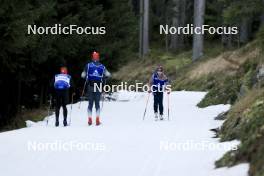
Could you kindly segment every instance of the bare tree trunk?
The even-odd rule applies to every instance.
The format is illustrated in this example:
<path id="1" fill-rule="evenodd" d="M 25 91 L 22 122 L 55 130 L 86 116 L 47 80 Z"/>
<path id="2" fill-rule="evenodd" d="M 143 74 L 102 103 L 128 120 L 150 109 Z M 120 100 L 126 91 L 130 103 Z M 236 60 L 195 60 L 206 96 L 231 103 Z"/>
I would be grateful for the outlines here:
<path id="1" fill-rule="evenodd" d="M 149 48 L 149 0 L 144 0 L 144 23 L 143 38 L 143 55 L 146 56 L 144 55 L 148 54 Z"/>
<path id="2" fill-rule="evenodd" d="M 165 35 L 165 46 L 166 52 L 169 52 L 169 35 Z M 166 17 L 165 24 L 167 24 L 169 20 L 168 21 L 168 16 L 166 13 L 166 16 L 165 19 Z"/>
<path id="3" fill-rule="evenodd" d="M 44 95 L 44 86 L 45 85 L 41 84 L 40 95 L 39 107 L 41 107 L 43 105 Z"/>
<path id="4" fill-rule="evenodd" d="M 22 92 L 21 94 L 22 88 L 21 78 L 20 80 L 21 76 L 19 76 L 17 84 L 17 101 L 16 99 L 17 102 L 16 103 L 17 107 L 16 105 L 18 112 L 21 112 L 21 98 Z"/>
<path id="5" fill-rule="evenodd" d="M 251 33 L 250 26 L 249 22 L 251 22 L 247 19 L 243 19 L 241 24 L 240 27 L 240 41 L 239 39 L 240 43 L 241 43 L 243 44 L 248 42 L 249 41 L 250 33 Z"/>
<path id="6" fill-rule="evenodd" d="M 186 25 L 186 8 L 187 4 L 186 0 L 181 0 L 181 8 L 180 13 L 181 25 L 184 26 Z M 181 34 L 183 35 L 180 35 L 180 42 L 179 40 L 180 44 L 180 48 L 184 48 L 185 44 L 185 35 Z"/>
<path id="7" fill-rule="evenodd" d="M 184 27 L 186 23 L 186 0 L 173 0 L 173 11 L 172 26 L 179 27 Z M 176 52 L 181 49 L 184 48 L 184 35 L 182 34 L 173 34 L 175 35 L 171 35 L 171 40 L 170 47 L 172 50 L 172 51 Z"/>
<path id="8" fill-rule="evenodd" d="M 140 57 L 143 57 L 148 54 L 149 50 L 149 0 L 141 0 L 140 7 Z"/>
<path id="9" fill-rule="evenodd" d="M 221 35 L 222 43 L 224 48 L 232 48 L 233 46 L 232 42 L 233 38 L 231 34 L 223 34 Z"/>
<path id="10" fill-rule="evenodd" d="M 164 1 L 164 9 L 162 9 L 164 13 L 164 23 L 166 26 L 169 22 L 169 13 L 168 12 L 169 6 L 167 1 Z M 164 35 L 165 37 L 165 51 L 168 52 L 169 50 L 169 35 Z"/>
<path id="11" fill-rule="evenodd" d="M 140 18 L 140 22 L 139 27 L 140 25 L 139 34 L 139 57 L 142 57 L 143 55 L 143 8 L 144 0 L 140 0 L 140 6 L 139 4 L 140 8 L 139 14 Z"/>
<path id="12" fill-rule="evenodd" d="M 45 86 L 44 97 L 44 102 L 42 103 L 46 104 L 48 100 L 48 86 Z M 46 85 L 48 85 L 47 83 Z"/>
<path id="13" fill-rule="evenodd" d="M 203 23 L 204 25 L 204 20 L 205 8 L 206 0 L 195 0 L 194 7 L 194 27 L 202 27 Z M 194 61 L 198 59 L 203 56 L 204 41 L 204 37 L 203 34 L 194 34 L 193 39 L 193 61 Z"/>
<path id="14" fill-rule="evenodd" d="M 261 26 L 264 26 L 264 13 L 261 17 Z"/>
<path id="15" fill-rule="evenodd" d="M 262 12 L 261 19 L 261 26 L 264 26 L 264 12 Z M 264 7 L 264 0 L 262 0 L 263 4 Z"/>
<path id="16" fill-rule="evenodd" d="M 173 9 L 172 26 L 175 27 L 179 27 L 181 25 L 180 22 L 180 0 L 173 0 Z M 176 34 L 172 34 L 171 37 L 170 49 L 175 52 L 177 52 L 177 51 L 180 47 L 179 40 L 180 42 L 179 36 L 181 35 Z"/>

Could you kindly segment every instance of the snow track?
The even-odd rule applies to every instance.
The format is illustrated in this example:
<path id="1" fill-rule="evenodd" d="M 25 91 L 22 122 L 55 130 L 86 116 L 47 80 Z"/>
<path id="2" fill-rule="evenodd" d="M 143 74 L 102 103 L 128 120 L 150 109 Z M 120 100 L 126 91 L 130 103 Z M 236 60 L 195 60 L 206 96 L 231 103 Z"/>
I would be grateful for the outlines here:
<path id="1" fill-rule="evenodd" d="M 228 150 L 224 149 L 220 150 L 196 149 L 187 150 L 171 148 L 167 150 L 161 147 L 161 144 L 168 143 L 173 145 L 186 142 L 201 143 L 205 141 L 211 144 L 219 144 L 218 139 L 212 138 L 214 134 L 208 130 L 219 127 L 223 122 L 214 120 L 214 117 L 220 113 L 229 109 L 229 105 L 219 105 L 201 109 L 197 108 L 196 104 L 204 97 L 205 93 L 201 92 L 183 92 L 173 92 L 170 96 L 170 114 L 171 120 L 167 121 L 166 117 L 167 109 L 167 95 L 164 96 L 165 111 L 165 121 L 154 121 L 152 106 L 153 98 L 150 99 L 145 120 L 146 121 L 142 121 L 146 98 L 147 94 L 122 92 L 115 96 L 120 101 L 110 102 L 104 102 L 104 108 L 102 112 L 102 126 L 87 126 L 87 116 L 86 114 L 87 102 L 83 102 L 79 110 L 78 103 L 73 105 L 71 126 L 67 127 L 62 127 L 62 116 L 59 128 L 54 128 L 54 115 L 49 117 L 49 124 L 46 128 L 45 122 L 32 123 L 32 127 L 8 132 L 0 133 L 0 165 L 1 175 L 6 176 L 56 176 L 61 175 L 66 176 L 81 175 L 104 176 L 173 176 L 177 175 L 182 176 L 247 176 L 248 164 L 242 164 L 232 168 L 214 169 L 214 162 L 222 156 Z M 57 143 L 70 145 L 71 143 L 80 144 L 89 144 L 90 150 L 78 149 L 75 147 L 68 151 L 54 147 L 56 150 L 41 150 L 46 143 Z M 28 144 L 36 142 L 40 147 L 37 151 L 33 151 Z M 225 144 L 232 145 L 237 145 L 236 140 Z M 70 112 L 70 105 L 68 109 Z"/>

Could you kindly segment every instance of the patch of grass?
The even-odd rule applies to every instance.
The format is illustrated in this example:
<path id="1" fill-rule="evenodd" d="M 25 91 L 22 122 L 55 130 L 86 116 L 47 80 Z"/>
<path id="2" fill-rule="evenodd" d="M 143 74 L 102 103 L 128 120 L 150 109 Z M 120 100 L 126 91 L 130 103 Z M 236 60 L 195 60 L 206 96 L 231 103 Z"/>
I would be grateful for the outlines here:
<path id="1" fill-rule="evenodd" d="M 222 141 L 231 140 L 236 138 L 242 140 L 238 151 L 228 153 L 218 161 L 216 163 L 217 167 L 226 166 L 231 166 L 245 161 L 250 163 L 250 175 L 259 176 L 264 174 L 263 164 L 264 166 L 264 102 L 263 98 L 264 96 L 264 88 L 260 89 L 254 89 L 250 91 L 247 95 L 239 101 L 232 107 L 222 128 L 220 137 Z"/>
<path id="2" fill-rule="evenodd" d="M 120 69 L 120 70 L 113 74 L 113 79 L 119 81 L 136 82 L 134 81 L 141 82 L 148 82 L 149 79 L 151 75 L 158 65 L 162 65 L 167 75 L 172 79 L 176 76 L 178 70 L 187 65 L 191 63 L 191 57 L 190 52 L 186 52 L 176 55 L 169 53 L 164 52 L 157 50 L 153 50 L 149 55 L 149 56 L 143 59 L 136 58 Z"/>
<path id="3" fill-rule="evenodd" d="M 235 137 L 238 138 L 242 138 L 244 133 L 238 129 L 242 128 L 241 127 L 240 125 L 244 123 L 248 123 L 249 117 L 253 117 L 250 113 L 254 112 L 258 112 L 258 107 L 262 106 L 263 102 L 260 97 L 264 96 L 264 92 L 261 88 L 261 90 L 253 90 L 244 98 L 234 105 L 228 115 L 227 121 L 225 122 L 223 127 L 221 136 L 222 140 L 231 140 L 230 135 Z"/>
<path id="4" fill-rule="evenodd" d="M 257 42 L 262 48 L 263 50 L 264 48 L 264 26 L 262 26 L 258 32 L 257 35 Z"/>
<path id="5" fill-rule="evenodd" d="M 227 50 L 223 47 L 224 46 L 219 43 L 221 42 L 205 42 L 204 51 L 204 55 L 202 59 L 204 60 L 214 58 L 218 56 Z"/>
<path id="6" fill-rule="evenodd" d="M 221 78 L 216 78 L 217 82 L 217 84 L 215 83 L 210 90 L 203 100 L 198 104 L 198 107 L 203 108 L 201 107 L 206 107 L 210 105 L 225 104 L 232 104 L 236 101 L 240 87 L 240 81 L 234 76 L 228 76 L 222 79 Z"/>
<path id="7" fill-rule="evenodd" d="M 176 56 L 171 55 L 171 54 L 164 55 L 160 58 L 165 62 L 164 67 L 168 69 L 168 72 L 174 71 L 179 69 L 189 64 L 191 64 L 192 60 L 191 62 L 191 52 L 189 51 L 187 52 L 185 52 L 180 54 Z"/>
<path id="8" fill-rule="evenodd" d="M 176 79 L 173 83 L 172 85 L 174 90 L 180 90 L 197 91 L 205 91 L 209 90 L 213 87 L 216 82 L 214 76 L 210 75 L 205 75 L 207 76 L 203 76 L 198 79 L 189 79 L 185 76 L 181 76 Z"/>
<path id="9" fill-rule="evenodd" d="M 172 86 L 173 90 L 207 90 L 211 88 L 214 81 L 211 75 L 206 75 L 198 79 L 191 79 L 189 76 L 190 71 L 196 68 L 198 64 L 201 64 L 213 58 L 221 53 L 223 49 L 219 43 L 206 43 L 205 52 L 205 56 L 200 60 L 193 63 L 192 60 L 192 50 L 182 52 L 178 54 L 170 53 L 160 49 L 152 49 L 150 53 L 147 57 L 143 59 L 135 58 L 122 67 L 122 68 L 113 74 L 113 79 L 115 83 L 121 81 L 125 81 L 129 83 L 140 82 L 144 83 L 148 82 L 151 75 L 158 65 L 162 65 L 164 68 L 166 74 L 171 81 Z"/>
<path id="10" fill-rule="evenodd" d="M 211 86 L 207 87 L 209 91 L 207 95 L 205 97 L 198 105 L 200 107 L 204 107 L 212 105 L 221 104 L 234 104 L 237 100 L 237 99 L 241 98 L 246 95 L 248 91 L 252 88 L 257 81 L 256 78 L 257 69 L 259 62 L 259 61 L 258 57 L 252 57 L 254 58 L 248 60 L 240 66 L 240 67 L 236 72 L 235 74 L 228 75 L 228 74 L 224 72 L 214 73 L 212 77 L 213 81 L 209 81 L 204 84 L 210 84 Z M 210 83 L 212 82 L 213 84 Z"/>
<path id="11" fill-rule="evenodd" d="M 36 122 L 43 120 L 48 114 L 47 112 L 47 108 L 45 107 L 41 107 L 43 108 L 30 110 L 25 110 L 16 116 L 14 120 L 10 123 L 1 129 L 1 131 L 5 131 L 17 129 L 26 127 L 26 123 L 25 122 L 26 120 L 30 120 Z"/>
<path id="12" fill-rule="evenodd" d="M 215 162 L 215 164 L 217 168 L 224 167 L 228 166 L 229 167 L 233 166 L 238 163 L 237 162 L 237 161 L 235 157 L 237 152 L 239 151 L 233 150 L 228 152 L 222 157 L 222 158 Z"/>

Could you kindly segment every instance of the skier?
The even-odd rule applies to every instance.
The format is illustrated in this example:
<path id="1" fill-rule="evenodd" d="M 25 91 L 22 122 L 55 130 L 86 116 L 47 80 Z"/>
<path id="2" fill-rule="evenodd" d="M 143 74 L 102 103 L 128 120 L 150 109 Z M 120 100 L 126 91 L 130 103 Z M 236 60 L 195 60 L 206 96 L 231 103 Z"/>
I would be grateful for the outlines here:
<path id="1" fill-rule="evenodd" d="M 60 70 L 60 74 L 56 74 L 54 78 L 54 86 L 56 97 L 56 101 L 55 112 L 56 120 L 55 125 L 56 127 L 59 126 L 59 119 L 60 109 L 62 105 L 63 110 L 63 114 L 64 118 L 63 123 L 64 126 L 67 126 L 67 108 L 66 106 L 68 102 L 69 94 L 69 88 L 71 87 L 72 83 L 71 77 L 68 73 L 67 67 L 61 67 Z"/>
<path id="2" fill-rule="evenodd" d="M 100 58 L 100 56 L 98 52 L 94 51 L 92 54 L 92 62 L 89 62 L 85 67 L 83 72 L 82 73 L 81 77 L 87 80 L 87 86 L 88 102 L 89 100 L 87 112 L 88 110 L 88 126 L 92 125 L 92 114 L 93 106 L 95 103 L 96 115 L 96 124 L 97 126 L 101 124 L 100 119 L 100 101 L 102 90 L 98 89 L 98 87 L 102 87 L 105 82 L 106 78 L 109 78 L 111 75 L 105 67 L 104 65 L 99 62 Z"/>
<path id="3" fill-rule="evenodd" d="M 158 120 L 158 108 L 159 110 L 159 114 L 160 120 L 163 120 L 163 92 L 166 91 L 168 95 L 170 92 L 166 87 L 168 84 L 168 79 L 164 73 L 163 71 L 163 67 L 159 65 L 152 75 L 149 81 L 149 85 L 150 89 L 149 88 L 149 93 L 153 92 L 154 100 L 154 106 L 155 120 Z"/>

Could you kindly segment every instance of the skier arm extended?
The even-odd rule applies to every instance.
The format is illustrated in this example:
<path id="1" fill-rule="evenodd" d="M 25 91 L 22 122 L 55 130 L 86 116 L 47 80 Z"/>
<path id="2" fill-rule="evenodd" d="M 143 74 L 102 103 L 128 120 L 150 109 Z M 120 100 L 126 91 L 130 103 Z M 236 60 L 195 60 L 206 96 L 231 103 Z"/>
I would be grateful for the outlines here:
<path id="1" fill-rule="evenodd" d="M 148 92 L 149 93 L 153 92 L 151 90 L 153 83 L 153 75 L 152 75 L 149 80 L 148 85 L 148 89 L 149 87 Z"/>
<path id="2" fill-rule="evenodd" d="M 110 78 L 112 76 L 110 72 L 106 69 L 105 68 L 104 75 L 105 78 Z"/>
<path id="3" fill-rule="evenodd" d="M 106 84 L 107 79 L 111 78 L 111 73 L 105 68 L 102 80 L 103 86 L 107 85 Z"/>
<path id="4" fill-rule="evenodd" d="M 84 68 L 82 73 L 81 74 L 81 78 L 86 79 L 87 79 L 87 76 L 88 72 L 87 74 L 88 69 L 88 65 L 87 64 Z"/>

